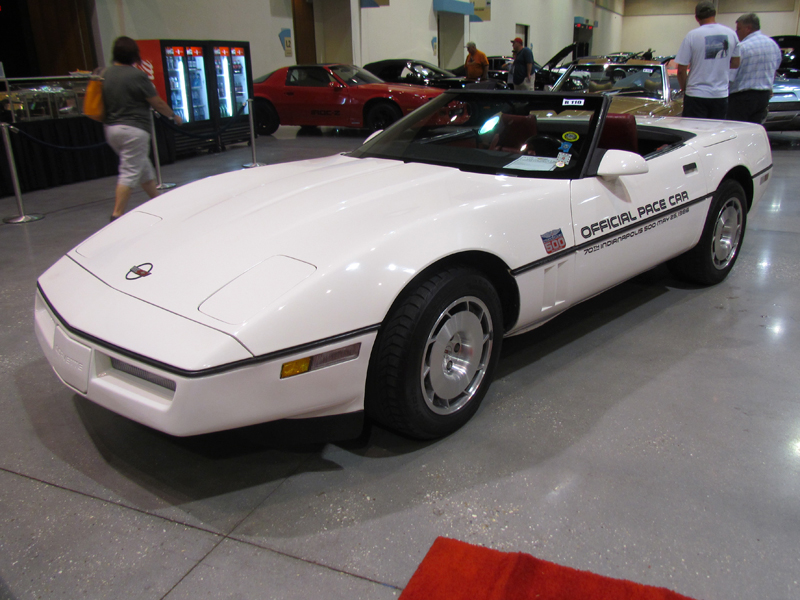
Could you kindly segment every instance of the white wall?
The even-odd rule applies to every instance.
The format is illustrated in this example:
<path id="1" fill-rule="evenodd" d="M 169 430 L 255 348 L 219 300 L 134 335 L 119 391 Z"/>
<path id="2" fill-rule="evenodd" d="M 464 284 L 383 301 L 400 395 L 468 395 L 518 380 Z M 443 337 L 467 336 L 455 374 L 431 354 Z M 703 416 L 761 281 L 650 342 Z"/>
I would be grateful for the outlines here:
<path id="1" fill-rule="evenodd" d="M 254 74 L 258 76 L 281 66 L 295 63 L 295 57 L 285 57 L 278 35 L 283 28 L 293 29 L 291 0 L 230 0 L 226 3 L 201 0 L 95 0 L 96 26 L 100 38 L 97 45 L 103 62 L 109 62 L 113 40 L 120 35 L 127 35 L 135 39 L 230 39 L 250 42 Z M 351 46 L 355 57 L 361 56 L 360 65 L 385 58 L 412 57 L 438 64 L 431 40 L 437 36 L 437 19 L 430 0 L 392 0 L 388 7 L 358 9 L 358 0 L 315 0 L 315 21 L 324 20 L 325 26 L 317 35 L 319 58 L 323 60 L 341 60 L 348 55 L 347 44 Z M 622 17 L 608 10 L 597 8 L 592 0 L 496 0 L 492 5 L 491 22 L 470 24 L 465 17 L 465 38 L 475 40 L 478 47 L 489 54 L 509 54 L 516 23 L 530 25 L 531 46 L 537 61 L 543 62 L 572 41 L 574 16 L 600 22 L 594 33 L 593 48 L 594 52 L 610 52 L 619 49 L 622 39 Z M 361 11 L 351 19 L 356 26 L 360 18 L 360 32 L 348 26 L 348 7 Z M 336 31 L 341 31 L 342 37 L 336 40 Z"/>
<path id="2" fill-rule="evenodd" d="M 794 35 L 798 34 L 798 18 L 797 9 L 793 12 L 767 12 L 759 13 L 757 3 L 753 3 L 752 11 L 756 12 L 759 17 L 761 25 L 761 31 L 768 36 L 787 35 Z M 721 13 L 717 15 L 717 21 L 735 29 L 736 19 L 744 13 L 729 14 L 731 13 Z"/>
<path id="3" fill-rule="evenodd" d="M 511 55 L 511 43 L 517 23 L 530 26 L 529 44 L 537 62 L 544 63 L 564 47 L 572 43 L 575 17 L 587 18 L 592 24 L 598 20 L 598 27 L 594 29 L 592 47 L 593 53 L 616 51 L 621 42 L 622 28 L 622 16 L 611 11 L 598 7 L 590 0 L 506 0 L 492 2 L 491 22 L 470 23 L 469 38 L 476 42 L 477 47 L 489 55 Z"/>
<path id="4" fill-rule="evenodd" d="M 353 42 L 351 31 L 350 0 L 313 0 L 317 57 L 318 62 L 334 62 L 353 63 Z"/>
<path id="5" fill-rule="evenodd" d="M 200 0 L 95 0 L 95 19 L 100 38 L 97 42 L 98 58 L 102 64 L 110 62 L 113 42 L 119 35 L 126 35 L 135 39 L 218 39 L 250 42 L 253 71 L 256 77 L 283 66 L 296 63 L 294 57 L 286 57 L 278 35 L 283 28 L 293 29 L 291 0 L 231 0 L 227 2 L 207 2 Z"/>
<path id="6" fill-rule="evenodd" d="M 657 16 L 625 17 L 622 33 L 621 51 L 639 51 L 653 48 L 657 55 L 672 55 L 676 53 L 686 33 L 699 25 L 692 14 L 685 15 L 661 15 Z M 798 16 L 796 12 L 780 12 L 758 13 L 757 2 L 753 7 L 759 16 L 761 23 L 761 31 L 768 36 L 798 34 Z M 721 13 L 717 15 L 717 22 L 735 28 L 735 20 L 742 15 Z"/>
<path id="7" fill-rule="evenodd" d="M 293 29 L 291 0 L 230 0 L 226 3 L 197 0 L 95 0 L 97 46 L 104 62 L 109 61 L 113 39 L 122 34 L 138 39 L 224 39 L 249 41 L 255 77 L 295 61 L 294 56 L 286 57 L 278 36 L 282 28 Z M 530 44 L 537 62 L 543 62 L 572 41 L 574 18 L 579 17 L 599 22 L 593 34 L 592 53 L 606 53 L 621 50 L 637 51 L 652 48 L 659 54 L 674 54 L 687 31 L 697 25 L 692 15 L 622 17 L 619 13 L 623 8 L 622 0 L 605 0 L 613 10 L 598 7 L 592 0 L 494 0 L 490 22 L 470 23 L 465 19 L 466 39 L 475 41 L 478 47 L 489 55 L 509 54 L 516 23 L 530 26 Z M 430 0 L 391 0 L 391 6 L 360 9 L 358 0 L 315 0 L 316 21 L 325 20 L 324 30 L 318 33 L 320 59 L 340 60 L 348 54 L 346 45 L 350 44 L 356 61 L 362 64 L 386 58 L 409 57 L 439 63 L 430 41 L 437 35 L 437 19 Z M 764 34 L 773 35 L 798 33 L 798 11 L 760 13 Z M 718 15 L 718 21 L 733 27 L 738 14 Z"/>
<path id="8" fill-rule="evenodd" d="M 433 54 L 432 39 L 437 36 L 437 19 L 432 7 L 432 0 L 392 0 L 390 6 L 361 9 L 361 42 L 362 64 L 389 58 L 413 58 L 438 64 L 438 57 Z"/>
<path id="9" fill-rule="evenodd" d="M 693 15 L 662 15 L 660 16 L 625 17 L 620 51 L 641 51 L 653 48 L 655 56 L 675 55 L 686 33 L 698 25 Z"/>

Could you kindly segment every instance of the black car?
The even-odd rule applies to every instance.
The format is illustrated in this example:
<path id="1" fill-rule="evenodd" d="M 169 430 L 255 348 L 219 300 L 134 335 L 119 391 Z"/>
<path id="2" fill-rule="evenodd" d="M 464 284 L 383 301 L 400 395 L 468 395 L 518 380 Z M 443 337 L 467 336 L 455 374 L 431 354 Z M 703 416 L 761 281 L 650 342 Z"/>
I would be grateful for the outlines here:
<path id="1" fill-rule="evenodd" d="M 775 36 L 772 38 L 778 45 L 781 49 L 782 55 L 782 60 L 777 72 L 778 74 L 791 79 L 800 78 L 800 36 L 794 35 L 785 35 L 783 36 Z"/>
<path id="2" fill-rule="evenodd" d="M 542 65 L 534 61 L 533 70 L 535 74 L 535 90 L 543 90 L 547 86 L 555 83 L 566 68 L 556 68 L 556 65 L 560 62 L 571 52 L 575 49 L 576 44 L 570 44 L 561 50 L 546 63 Z M 490 79 L 501 82 L 507 83 L 509 74 L 514 60 L 513 56 L 488 56 L 489 66 L 488 75 Z M 452 70 L 454 74 L 459 75 L 464 75 L 464 65 Z"/>
<path id="3" fill-rule="evenodd" d="M 465 87 L 476 82 L 463 77 L 424 61 L 412 59 L 389 59 L 370 63 L 363 67 L 386 82 L 429 86 L 448 89 Z M 506 87 L 504 83 L 499 87 Z"/>

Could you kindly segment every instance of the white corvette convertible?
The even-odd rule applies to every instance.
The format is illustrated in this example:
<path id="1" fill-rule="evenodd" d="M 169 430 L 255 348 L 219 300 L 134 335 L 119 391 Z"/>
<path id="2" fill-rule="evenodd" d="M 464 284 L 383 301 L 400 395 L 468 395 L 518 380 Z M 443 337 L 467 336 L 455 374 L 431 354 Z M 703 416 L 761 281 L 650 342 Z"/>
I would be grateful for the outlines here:
<path id="1" fill-rule="evenodd" d="M 604 96 L 516 92 L 458 91 L 445 93 L 366 142 L 352 153 L 225 174 L 192 183 L 142 205 L 77 246 L 40 277 L 35 302 L 36 333 L 57 375 L 72 390 L 121 415 L 175 436 L 187 436 L 275 420 L 359 413 L 414 438 L 434 438 L 454 431 L 474 415 L 490 383 L 504 337 L 531 330 L 577 303 L 667 260 L 681 276 L 707 285 L 722 281 L 733 267 L 742 244 L 748 213 L 763 195 L 772 167 L 768 138 L 762 126 L 731 122 L 666 118 L 636 121 L 631 115 L 607 114 L 610 99 Z"/>

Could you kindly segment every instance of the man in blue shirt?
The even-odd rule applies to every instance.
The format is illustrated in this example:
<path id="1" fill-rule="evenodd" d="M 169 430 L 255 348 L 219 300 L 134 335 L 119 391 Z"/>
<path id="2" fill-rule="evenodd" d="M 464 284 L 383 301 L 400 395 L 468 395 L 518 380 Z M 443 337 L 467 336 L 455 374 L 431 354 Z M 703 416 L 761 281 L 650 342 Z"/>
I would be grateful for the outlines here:
<path id="1" fill-rule="evenodd" d="M 767 116 L 769 103 L 772 93 L 775 73 L 781 62 L 782 54 L 778 44 L 760 31 L 760 19 L 755 13 L 748 13 L 739 17 L 736 22 L 736 33 L 740 43 L 740 65 L 735 77 L 730 86 L 729 101 L 726 119 L 732 120 L 762 123 Z"/>
<path id="2" fill-rule="evenodd" d="M 532 51 L 523 45 L 523 40 L 519 37 L 512 40 L 512 50 L 514 54 L 514 61 L 512 69 L 512 77 L 513 89 L 518 90 L 534 90 L 533 56 Z"/>

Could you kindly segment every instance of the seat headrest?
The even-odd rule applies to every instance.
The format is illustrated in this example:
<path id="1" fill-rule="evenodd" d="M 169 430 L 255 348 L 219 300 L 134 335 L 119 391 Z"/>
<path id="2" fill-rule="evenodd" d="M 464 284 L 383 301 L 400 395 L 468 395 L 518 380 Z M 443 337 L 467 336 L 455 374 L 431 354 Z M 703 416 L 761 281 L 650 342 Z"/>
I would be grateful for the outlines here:
<path id="1" fill-rule="evenodd" d="M 504 113 L 501 116 L 498 126 L 498 132 L 492 141 L 490 148 L 503 151 L 512 152 L 524 152 L 527 140 L 537 134 L 536 115 L 516 115 Z"/>
<path id="2" fill-rule="evenodd" d="M 599 147 L 607 149 L 616 149 L 638 153 L 638 143 L 635 116 L 628 114 L 608 113 L 605 120 L 599 143 Z"/>

